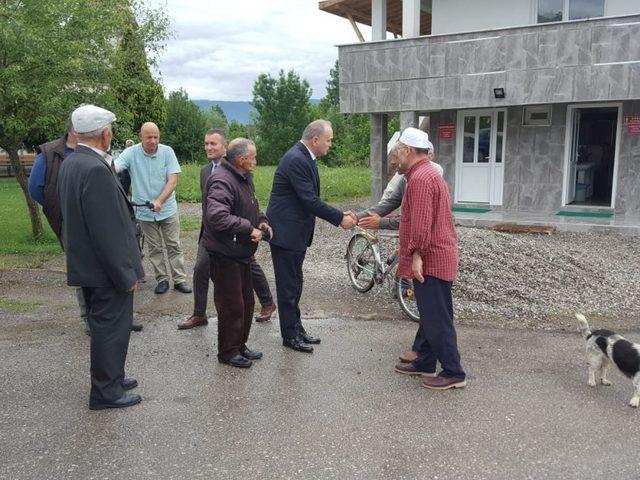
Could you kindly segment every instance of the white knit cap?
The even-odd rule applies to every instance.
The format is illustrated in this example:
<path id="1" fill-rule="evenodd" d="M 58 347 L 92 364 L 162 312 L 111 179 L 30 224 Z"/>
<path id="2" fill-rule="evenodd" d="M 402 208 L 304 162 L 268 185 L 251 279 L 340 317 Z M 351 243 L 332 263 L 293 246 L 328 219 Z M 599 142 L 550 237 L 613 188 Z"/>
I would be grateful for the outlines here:
<path id="1" fill-rule="evenodd" d="M 105 109 L 92 105 L 85 105 L 77 108 L 72 114 L 71 119 L 74 130 L 78 133 L 86 133 L 101 129 L 112 123 L 116 120 L 115 114 Z"/>
<path id="2" fill-rule="evenodd" d="M 417 148 L 425 149 L 428 148 L 433 148 L 433 145 L 429 142 L 429 138 L 427 133 L 419 129 L 412 127 L 407 127 L 402 133 L 400 137 L 399 141 L 406 145 Z"/>

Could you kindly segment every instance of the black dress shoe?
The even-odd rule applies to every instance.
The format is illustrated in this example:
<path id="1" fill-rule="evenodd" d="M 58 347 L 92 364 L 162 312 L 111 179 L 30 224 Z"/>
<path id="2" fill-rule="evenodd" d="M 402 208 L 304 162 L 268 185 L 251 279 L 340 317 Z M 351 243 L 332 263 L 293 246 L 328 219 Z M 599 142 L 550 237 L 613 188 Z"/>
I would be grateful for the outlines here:
<path id="1" fill-rule="evenodd" d="M 252 366 L 252 361 L 247 358 L 241 355 L 237 355 L 228 360 L 220 357 L 218 359 L 220 363 L 226 364 L 234 367 L 241 368 L 248 368 Z"/>
<path id="2" fill-rule="evenodd" d="M 141 396 L 136 394 L 123 394 L 123 396 L 113 401 L 109 402 L 90 402 L 89 407 L 90 410 L 100 410 L 112 408 L 123 408 L 135 405 L 141 402 Z"/>
<path id="3" fill-rule="evenodd" d="M 313 347 L 302 342 L 300 338 L 294 338 L 292 339 L 283 339 L 283 346 L 290 348 L 297 351 L 308 353 L 313 353 Z"/>
<path id="4" fill-rule="evenodd" d="M 310 344 L 318 344 L 322 343 L 320 338 L 311 336 L 306 333 L 304 333 L 300 335 L 301 340 L 305 343 Z"/>
<path id="5" fill-rule="evenodd" d="M 122 386 L 125 391 L 127 391 L 137 387 L 138 383 L 136 379 L 130 378 L 124 378 L 122 382 Z"/>
<path id="6" fill-rule="evenodd" d="M 182 293 L 192 293 L 192 288 L 185 282 L 177 284 L 174 285 L 174 289 Z"/>
<path id="7" fill-rule="evenodd" d="M 139 332 L 143 330 L 143 325 L 139 323 L 132 323 L 131 330 L 132 331 Z"/>
<path id="8" fill-rule="evenodd" d="M 169 288 L 169 282 L 166 280 L 162 280 L 164 281 L 159 282 L 155 288 L 154 291 L 155 294 L 163 294 L 167 292 Z"/>
<path id="9" fill-rule="evenodd" d="M 249 360 L 257 360 L 262 358 L 263 357 L 263 353 L 258 351 L 255 351 L 247 349 L 242 354 L 243 357 Z"/>

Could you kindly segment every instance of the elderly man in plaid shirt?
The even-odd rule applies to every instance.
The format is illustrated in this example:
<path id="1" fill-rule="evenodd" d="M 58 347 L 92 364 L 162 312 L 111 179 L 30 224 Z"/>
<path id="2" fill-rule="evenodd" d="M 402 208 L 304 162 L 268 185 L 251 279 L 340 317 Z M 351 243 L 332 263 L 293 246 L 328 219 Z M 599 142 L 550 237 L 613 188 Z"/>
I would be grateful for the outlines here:
<path id="1" fill-rule="evenodd" d="M 400 278 L 413 279 L 415 295 L 420 315 L 420 323 L 416 344 L 418 357 L 410 363 L 400 363 L 395 368 L 397 372 L 412 375 L 423 375 L 423 387 L 438 390 L 464 387 L 466 383 L 457 345 L 457 337 L 453 321 L 452 284 L 456 277 L 458 260 L 456 233 L 451 208 L 449 192 L 445 180 L 428 160 L 428 134 L 418 129 L 410 127 L 404 130 L 399 141 L 399 172 L 406 174 L 407 186 L 402 203 L 402 213 L 400 229 L 400 261 L 397 274 Z M 441 372 L 436 372 L 437 362 L 441 365 Z"/>

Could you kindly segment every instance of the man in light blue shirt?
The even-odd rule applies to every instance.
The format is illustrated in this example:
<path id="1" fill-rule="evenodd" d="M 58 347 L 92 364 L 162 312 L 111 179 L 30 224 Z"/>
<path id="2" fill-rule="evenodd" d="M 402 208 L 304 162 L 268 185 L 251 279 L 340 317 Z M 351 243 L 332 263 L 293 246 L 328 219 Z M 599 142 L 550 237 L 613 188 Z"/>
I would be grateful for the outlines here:
<path id="1" fill-rule="evenodd" d="M 132 194 L 133 203 L 140 204 L 150 201 L 154 206 L 153 210 L 142 207 L 136 209 L 136 216 L 145 235 L 149 252 L 149 259 L 153 267 L 157 283 L 155 293 L 159 294 L 166 293 L 169 288 L 169 276 L 164 258 L 166 250 L 175 289 L 183 293 L 191 293 L 191 289 L 186 282 L 183 253 L 180 242 L 180 226 L 175 191 L 181 170 L 174 152 L 171 147 L 159 143 L 160 135 L 159 128 L 153 123 L 149 122 L 142 125 L 140 136 L 141 143 L 125 149 L 115 162 L 116 171 L 128 170 L 131 178 Z"/>

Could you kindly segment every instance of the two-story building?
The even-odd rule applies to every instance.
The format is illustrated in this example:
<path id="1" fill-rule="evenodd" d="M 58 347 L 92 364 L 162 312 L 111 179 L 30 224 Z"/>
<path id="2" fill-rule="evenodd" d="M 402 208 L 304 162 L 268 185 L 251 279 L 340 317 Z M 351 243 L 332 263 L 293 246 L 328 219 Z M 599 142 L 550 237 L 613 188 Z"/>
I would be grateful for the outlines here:
<path id="1" fill-rule="evenodd" d="M 552 212 L 590 211 L 640 216 L 640 0 L 328 0 L 319 2 L 321 10 L 348 18 L 357 30 L 357 22 L 372 26 L 372 41 L 339 46 L 340 104 L 343 113 L 365 113 L 371 116 L 371 158 L 373 195 L 380 195 L 385 184 L 387 115 L 400 112 L 401 127 L 417 126 L 428 131 L 450 187 L 455 204 L 509 211 Z"/>

